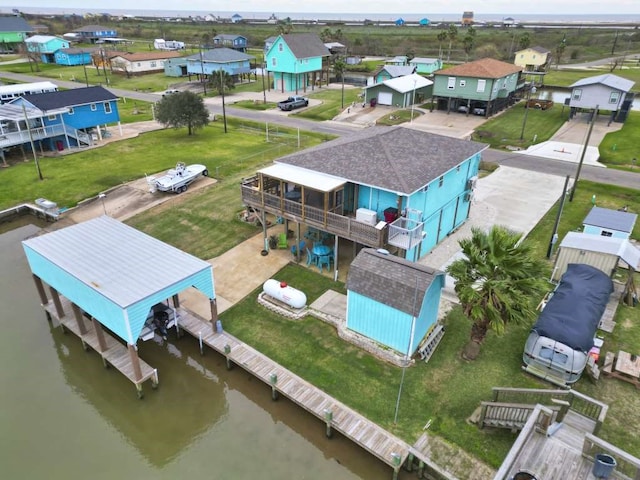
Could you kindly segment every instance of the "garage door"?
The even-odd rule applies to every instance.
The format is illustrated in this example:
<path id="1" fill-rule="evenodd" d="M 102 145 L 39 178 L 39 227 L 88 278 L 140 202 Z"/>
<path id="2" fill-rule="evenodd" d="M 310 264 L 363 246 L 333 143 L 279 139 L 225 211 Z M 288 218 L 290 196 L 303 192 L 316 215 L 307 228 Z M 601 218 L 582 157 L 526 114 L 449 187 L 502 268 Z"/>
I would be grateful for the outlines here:
<path id="1" fill-rule="evenodd" d="M 378 98 L 377 103 L 383 105 L 392 105 L 393 103 L 393 97 L 392 93 L 385 92 L 381 92 L 378 94 Z"/>

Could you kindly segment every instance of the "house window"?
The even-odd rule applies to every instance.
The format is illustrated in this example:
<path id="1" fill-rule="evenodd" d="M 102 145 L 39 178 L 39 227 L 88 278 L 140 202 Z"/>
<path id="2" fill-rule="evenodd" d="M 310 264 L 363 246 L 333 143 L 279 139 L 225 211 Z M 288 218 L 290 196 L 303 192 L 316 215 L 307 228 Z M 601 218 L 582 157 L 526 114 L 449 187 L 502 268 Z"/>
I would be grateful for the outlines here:
<path id="1" fill-rule="evenodd" d="M 283 45 L 281 42 L 278 46 L 278 49 L 281 53 L 283 50 Z"/>
<path id="2" fill-rule="evenodd" d="M 111 104 L 110 102 L 104 102 L 104 109 L 105 113 L 109 114 L 112 113 L 112 109 Z"/>
<path id="3" fill-rule="evenodd" d="M 68 113 L 69 115 L 73 115 L 74 113 L 74 109 L 73 107 L 69 107 Z"/>
<path id="4" fill-rule="evenodd" d="M 56 119 L 56 115 L 50 115 L 47 117 L 49 118 L 47 119 L 52 121 Z"/>
<path id="5" fill-rule="evenodd" d="M 274 56 L 272 59 L 272 63 L 271 61 L 273 67 L 275 67 L 277 62 L 277 60 Z"/>
<path id="6" fill-rule="evenodd" d="M 619 100 L 620 96 L 620 92 L 614 91 L 615 92 L 611 92 L 609 102 L 611 104 L 617 104 Z"/>
<path id="7" fill-rule="evenodd" d="M 461 87 L 465 87 L 466 85 L 466 80 L 460 80 L 459 82 L 459 86 Z"/>
<path id="8" fill-rule="evenodd" d="M 444 183 L 444 176 L 440 176 L 439 179 L 439 187 L 442 187 Z"/>
<path id="9" fill-rule="evenodd" d="M 155 68 L 157 65 L 155 61 L 151 61 L 150 64 L 150 68 Z"/>
<path id="10" fill-rule="evenodd" d="M 97 109 L 97 107 L 95 103 L 91 103 L 93 104 L 90 104 L 90 110 L 92 111 L 96 111 Z"/>
<path id="11" fill-rule="evenodd" d="M 486 87 L 486 80 L 482 79 L 479 79 L 477 85 L 477 92 L 484 92 Z"/>
<path id="12" fill-rule="evenodd" d="M 581 100 L 582 90 L 583 89 L 575 89 L 573 90 L 572 99 L 577 101 Z"/>
<path id="13" fill-rule="evenodd" d="M 613 233 L 610 231 L 602 230 L 601 235 L 601 236 L 606 237 L 612 237 Z"/>
<path id="14" fill-rule="evenodd" d="M 447 88 L 451 90 L 455 89 L 456 78 L 454 77 L 448 77 L 448 81 Z"/>

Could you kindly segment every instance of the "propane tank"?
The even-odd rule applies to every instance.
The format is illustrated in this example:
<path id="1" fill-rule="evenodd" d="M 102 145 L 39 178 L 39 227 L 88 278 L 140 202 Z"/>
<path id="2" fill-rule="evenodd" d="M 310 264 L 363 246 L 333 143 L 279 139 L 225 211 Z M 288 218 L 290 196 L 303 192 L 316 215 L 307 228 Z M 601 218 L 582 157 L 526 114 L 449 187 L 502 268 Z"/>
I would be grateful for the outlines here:
<path id="1" fill-rule="evenodd" d="M 301 291 L 294 288 L 283 282 L 278 281 L 274 279 L 268 279 L 263 285 L 263 292 L 268 295 L 284 303 L 293 308 L 303 308 L 306 304 L 306 295 Z"/>

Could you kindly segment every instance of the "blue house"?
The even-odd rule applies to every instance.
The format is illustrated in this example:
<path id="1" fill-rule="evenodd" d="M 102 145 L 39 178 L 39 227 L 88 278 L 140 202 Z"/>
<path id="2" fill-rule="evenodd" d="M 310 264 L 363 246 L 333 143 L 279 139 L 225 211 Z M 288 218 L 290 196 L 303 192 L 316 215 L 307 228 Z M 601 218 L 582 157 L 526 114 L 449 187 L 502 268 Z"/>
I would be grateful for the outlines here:
<path id="1" fill-rule="evenodd" d="M 42 131 L 39 141 L 42 147 L 51 150 L 60 150 L 81 145 L 90 145 L 94 142 L 102 139 L 102 128 L 108 125 L 119 124 L 120 120 L 117 103 L 118 97 L 100 86 L 82 88 L 23 96 L 9 104 L 31 108 L 43 113 L 40 125 L 34 125 L 35 133 Z"/>
<path id="2" fill-rule="evenodd" d="M 405 21 L 404 19 L 400 18 L 399 18 L 395 21 L 395 25 L 398 26 L 404 26 L 406 22 Z"/>
<path id="3" fill-rule="evenodd" d="M 432 75 L 436 71 L 442 69 L 443 65 L 442 60 L 438 58 L 414 57 L 408 64 L 416 68 L 416 73 Z"/>
<path id="4" fill-rule="evenodd" d="M 239 35 L 227 34 L 218 34 L 213 39 L 213 43 L 214 47 L 224 47 L 233 49 L 242 52 L 246 52 L 247 46 L 247 38 L 243 36 Z"/>
<path id="5" fill-rule="evenodd" d="M 54 55 L 54 62 L 59 65 L 75 66 L 80 65 L 92 65 L 92 54 L 95 52 L 91 49 L 86 49 L 74 47 L 70 48 L 62 48 L 56 51 Z"/>
<path id="6" fill-rule="evenodd" d="M 613 210 L 594 206 L 590 211 L 583 221 L 583 232 L 587 234 L 599 235 L 600 236 L 625 239 L 629 239 L 635 225 L 637 218 L 637 214 L 629 212 L 625 210 Z"/>
<path id="7" fill-rule="evenodd" d="M 87 25 L 74 30 L 72 31 L 78 35 L 76 37 L 79 42 L 95 43 L 99 40 L 103 40 L 107 38 L 112 38 L 117 37 L 117 30 L 111 28 L 98 25 Z"/>
<path id="8" fill-rule="evenodd" d="M 245 180 L 241 187 L 243 204 L 296 223 L 300 223 L 361 245 L 393 251 L 399 256 L 415 261 L 428 253 L 431 249 L 464 223 L 468 217 L 482 152 L 487 145 L 400 127 L 374 127 L 279 159 L 274 164 L 259 170 L 256 176 Z M 291 191 L 299 192 L 294 198 Z"/>
<path id="9" fill-rule="evenodd" d="M 216 48 L 204 51 L 186 57 L 186 67 L 188 75 L 195 75 L 199 76 L 203 75 L 208 76 L 218 72 L 223 71 L 232 76 L 250 73 L 251 69 L 251 62 L 255 57 L 233 49 L 224 47 L 222 48 Z"/>
<path id="10" fill-rule="evenodd" d="M 422 26 L 429 26 L 430 22 L 430 21 L 427 17 L 423 18 L 419 21 L 419 25 Z"/>
<path id="11" fill-rule="evenodd" d="M 39 54 L 42 63 L 55 63 L 54 53 L 60 49 L 69 48 L 70 42 L 59 37 L 43 35 L 35 35 L 24 40 L 28 52 Z"/>
<path id="12" fill-rule="evenodd" d="M 314 34 L 288 34 L 278 36 L 267 52 L 265 58 L 267 70 L 273 73 L 274 83 L 274 88 L 282 92 L 293 92 L 306 91 L 310 85 L 313 89 L 316 84 L 321 82 L 323 69 L 328 69 L 328 64 L 325 65 L 323 59 L 330 57 L 330 52 L 318 36 Z"/>
<path id="13" fill-rule="evenodd" d="M 423 338 L 436 329 L 441 291 L 445 282 L 445 273 L 371 248 L 365 248 L 360 251 L 350 266 L 347 279 L 347 310 L 346 327 L 408 357 L 412 356 L 418 348 Z"/>

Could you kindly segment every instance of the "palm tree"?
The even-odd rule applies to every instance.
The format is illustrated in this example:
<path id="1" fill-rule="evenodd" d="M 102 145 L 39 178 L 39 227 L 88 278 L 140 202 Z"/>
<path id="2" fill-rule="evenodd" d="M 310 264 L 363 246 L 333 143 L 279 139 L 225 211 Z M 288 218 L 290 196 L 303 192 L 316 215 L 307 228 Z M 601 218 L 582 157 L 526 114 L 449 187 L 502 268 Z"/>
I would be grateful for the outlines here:
<path id="1" fill-rule="evenodd" d="M 439 43 L 439 57 L 442 61 L 442 43 L 446 40 L 448 36 L 447 31 L 442 30 L 444 31 L 440 31 L 437 35 L 437 39 Z"/>
<path id="2" fill-rule="evenodd" d="M 333 67 L 335 75 L 339 76 L 342 82 L 342 93 L 341 100 L 343 110 L 344 108 L 344 74 L 347 65 L 343 57 L 341 55 L 335 59 Z"/>
<path id="3" fill-rule="evenodd" d="M 499 335 L 503 334 L 508 323 L 521 323 L 535 316 L 535 299 L 542 295 L 546 288 L 544 279 L 545 265 L 543 261 L 534 257 L 530 247 L 521 241 L 521 235 L 501 226 L 493 226 L 489 232 L 485 232 L 478 228 L 472 228 L 472 236 L 459 242 L 465 257 L 454 261 L 446 270 L 456 280 L 455 289 L 464 313 L 472 322 L 470 340 L 463 352 L 463 358 L 474 359 L 478 356 L 480 346 L 490 329 Z"/>
<path id="4" fill-rule="evenodd" d="M 447 31 L 447 36 L 449 40 L 449 46 L 447 60 L 448 62 L 450 59 L 450 57 L 452 46 L 453 41 L 455 41 L 458 35 L 458 26 L 457 28 L 455 24 L 450 24 Z"/>
<path id="5" fill-rule="evenodd" d="M 225 91 L 235 88 L 235 83 L 234 78 L 225 71 L 221 69 L 217 73 L 213 73 L 209 78 L 209 82 L 212 87 L 213 88 L 218 91 L 222 98 L 223 119 L 224 125 L 224 132 L 227 133 L 227 122 L 226 118 L 225 97 L 224 98 Z"/>

